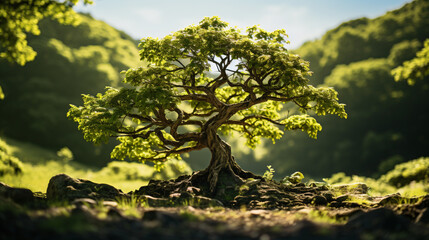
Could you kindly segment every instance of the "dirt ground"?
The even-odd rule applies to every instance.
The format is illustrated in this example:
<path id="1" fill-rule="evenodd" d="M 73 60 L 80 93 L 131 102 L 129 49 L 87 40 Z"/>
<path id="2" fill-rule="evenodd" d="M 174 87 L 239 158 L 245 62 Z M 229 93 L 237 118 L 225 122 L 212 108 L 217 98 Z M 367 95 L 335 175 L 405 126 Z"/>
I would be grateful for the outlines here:
<path id="1" fill-rule="evenodd" d="M 262 179 L 252 179 L 238 188 L 228 192 L 228 188 L 210 196 L 203 196 L 204 189 L 193 186 L 185 186 L 183 180 L 161 181 L 153 181 L 147 186 L 126 194 L 104 185 L 62 176 L 56 185 L 50 182 L 47 193 L 32 193 L 24 189 L 12 188 L 4 184 L 0 186 L 0 239 L 206 239 L 256 239 L 261 240 L 286 239 L 429 239 L 429 196 L 417 198 L 403 198 L 399 195 L 376 197 L 368 196 L 364 185 L 343 186 L 335 189 L 329 186 L 313 184 L 283 184 Z M 102 194 L 119 195 L 110 199 Z"/>

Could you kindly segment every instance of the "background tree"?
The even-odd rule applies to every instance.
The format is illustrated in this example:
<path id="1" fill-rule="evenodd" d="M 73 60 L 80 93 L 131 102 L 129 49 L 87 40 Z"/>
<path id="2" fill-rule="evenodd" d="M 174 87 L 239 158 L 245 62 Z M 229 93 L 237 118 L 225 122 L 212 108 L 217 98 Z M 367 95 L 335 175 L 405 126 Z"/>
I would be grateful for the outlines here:
<path id="1" fill-rule="evenodd" d="M 265 147 L 270 154 L 270 163 L 276 170 L 277 175 L 288 175 L 298 170 L 311 177 L 320 179 L 339 171 L 344 172 L 349 175 L 379 176 L 399 163 L 429 155 L 429 128 L 425 127 L 429 119 L 429 112 L 424 110 L 429 108 L 429 75 L 420 81 L 416 81 L 414 86 L 410 87 L 406 81 L 395 82 L 391 70 L 416 57 L 416 53 L 420 51 L 425 40 L 429 38 L 429 0 L 415 0 L 398 9 L 372 19 L 364 18 L 348 21 L 329 31 L 319 39 L 305 43 L 293 52 L 310 61 L 311 69 L 315 72 L 310 78 L 312 83 L 333 87 L 339 92 L 341 99 L 347 105 L 348 121 L 331 117 L 319 118 L 325 130 L 318 135 L 318 140 L 314 141 L 298 131 L 290 131 L 274 146 L 266 144 Z M 289 161 L 284 161 L 286 153 Z M 347 42 L 352 44 L 345 48 Z"/>
<path id="2" fill-rule="evenodd" d="M 429 39 L 426 39 L 424 43 L 424 47 L 418 52 L 416 57 L 410 60 L 405 62 L 400 66 L 392 70 L 392 74 L 394 75 L 395 81 L 407 80 L 408 84 L 414 85 L 416 80 L 422 79 L 429 75 Z"/>
<path id="3" fill-rule="evenodd" d="M 220 138 L 219 133 L 228 134 L 234 131 L 241 133 L 247 140 L 247 146 L 254 147 L 259 143 L 261 137 L 275 140 L 281 137 L 285 130 L 300 129 L 315 139 L 322 126 L 306 112 L 313 111 L 318 115 L 333 114 L 346 118 L 343 104 L 338 103 L 337 92 L 331 88 L 323 87 L 317 88 L 308 84 L 309 69 L 308 64 L 296 55 L 288 53 L 284 46 L 286 34 L 284 30 L 267 32 L 257 27 L 248 28 L 244 35 L 239 29 L 229 27 L 216 17 L 203 19 L 198 26 L 191 26 L 160 39 L 144 38 L 139 45 L 141 59 L 148 63 L 146 67 L 132 68 L 125 72 L 124 82 L 126 86 L 120 89 L 108 88 L 104 94 L 84 95 L 84 106 L 72 106 L 67 116 L 79 123 L 79 128 L 84 134 L 85 139 L 96 143 L 107 142 L 110 137 L 117 137 L 120 143 L 114 149 L 111 156 L 120 159 L 128 158 L 139 161 L 151 161 L 158 165 L 171 158 L 179 158 L 180 154 L 205 148 L 209 149 L 212 155 L 209 166 L 198 174 L 207 177 L 210 184 L 210 190 L 214 192 L 220 173 L 225 173 L 237 182 L 254 175 L 241 169 L 232 156 L 230 146 Z M 278 111 L 287 103 L 298 106 L 302 114 L 287 116 L 281 116 Z"/>
<path id="4" fill-rule="evenodd" d="M 0 134 L 6 137 L 35 144 L 42 147 L 55 151 L 67 146 L 73 153 L 75 161 L 93 166 L 101 167 L 110 161 L 110 153 L 114 144 L 96 147 L 82 138 L 82 134 L 76 129 L 75 124 L 65 117 L 70 103 L 78 105 L 81 101 L 80 93 L 95 94 L 104 90 L 106 85 L 119 86 L 121 78 L 120 71 L 133 67 L 139 66 L 139 59 L 137 42 L 125 33 L 114 28 L 102 21 L 96 20 L 89 15 L 79 14 L 80 24 L 76 26 L 70 25 L 64 25 L 50 19 L 44 19 L 38 24 L 42 34 L 38 36 L 28 35 L 28 42 L 38 54 L 34 61 L 29 62 L 24 66 L 13 64 L 4 59 L 0 59 L 1 84 L 5 91 L 6 98 L 0 102 Z"/>
<path id="5" fill-rule="evenodd" d="M 77 4 L 80 0 L 67 0 L 63 1 L 45 0 L 2 0 L 0 3 L 0 59 L 4 58 L 11 62 L 23 65 L 27 62 L 33 60 L 37 53 L 27 43 L 27 32 L 36 35 L 40 35 L 40 30 L 38 26 L 39 21 L 48 17 L 64 24 L 78 24 L 79 19 L 72 7 Z M 92 0 L 82 0 L 86 4 L 91 4 Z M 0 99 L 4 98 L 4 95 L 0 87 Z"/>

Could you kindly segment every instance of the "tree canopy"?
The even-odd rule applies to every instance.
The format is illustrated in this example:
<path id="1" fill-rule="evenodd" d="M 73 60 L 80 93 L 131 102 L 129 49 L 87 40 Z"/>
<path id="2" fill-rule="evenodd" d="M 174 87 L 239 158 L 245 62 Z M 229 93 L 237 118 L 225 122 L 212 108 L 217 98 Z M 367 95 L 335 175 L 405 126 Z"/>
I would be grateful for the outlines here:
<path id="1" fill-rule="evenodd" d="M 23 65 L 27 62 L 34 60 L 37 53 L 27 44 L 27 33 L 38 35 L 40 34 L 40 30 L 38 26 L 39 21 L 48 17 L 64 24 L 71 24 L 75 25 L 79 23 L 79 18 L 72 8 L 80 0 L 67 0 L 63 1 L 43 0 L 4 0 L 0 2 L 0 59 L 4 58 L 11 62 Z M 4 94 L 0 85 L 0 99 L 4 99 Z M 91 4 L 92 0 L 82 0 L 86 4 Z"/>
<path id="2" fill-rule="evenodd" d="M 39 21 L 47 17 L 48 17 L 64 24 L 71 24 L 76 25 L 80 20 L 72 8 L 80 0 L 67 0 L 63 1 L 43 0 L 3 0 L 0 4 L 0 31 L 1 47 L 0 58 L 4 58 L 10 61 L 23 65 L 27 62 L 31 61 L 35 58 L 36 54 L 32 47 L 28 46 L 27 41 L 27 32 L 37 36 L 40 34 L 40 30 L 38 26 Z M 85 4 L 92 3 L 92 0 L 83 0 Z"/>
<path id="3" fill-rule="evenodd" d="M 343 118 L 347 117 L 343 104 L 338 103 L 337 93 L 333 88 L 311 86 L 307 77 L 311 74 L 307 62 L 288 52 L 284 45 L 286 36 L 284 29 L 268 32 L 256 27 L 249 27 L 244 34 L 239 29 L 230 27 L 217 17 L 203 19 L 199 25 L 187 27 L 161 39 L 143 38 L 140 44 L 140 57 L 147 65 L 125 71 L 124 87 L 120 89 L 109 87 L 105 93 L 94 96 L 83 95 L 84 105 L 79 107 L 72 105 L 68 113 L 69 118 L 77 122 L 86 140 L 96 143 L 106 142 L 112 137 L 117 137 L 119 143 L 112 152 L 112 157 L 120 159 L 128 158 L 139 161 L 151 161 L 158 165 L 171 158 L 178 158 L 180 154 L 208 147 L 212 153 L 212 160 L 208 169 L 211 188 L 215 186 L 219 172 L 226 167 L 239 176 L 239 171 L 227 145 L 219 138 L 218 133 L 227 134 L 235 131 L 243 135 L 247 140 L 247 146 L 255 147 L 263 137 L 274 141 L 282 136 L 285 130 L 300 129 L 315 139 L 322 126 L 308 112 L 313 112 L 318 115 L 333 114 Z M 291 103 L 299 107 L 301 114 L 289 116 L 281 116 L 279 112 L 285 103 Z"/>

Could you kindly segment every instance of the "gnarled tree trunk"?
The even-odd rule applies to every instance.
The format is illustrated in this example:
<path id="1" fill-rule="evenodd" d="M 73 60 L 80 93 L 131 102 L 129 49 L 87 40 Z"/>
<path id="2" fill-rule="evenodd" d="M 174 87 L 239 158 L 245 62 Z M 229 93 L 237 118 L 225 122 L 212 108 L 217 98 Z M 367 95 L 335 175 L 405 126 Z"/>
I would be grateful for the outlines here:
<path id="1" fill-rule="evenodd" d="M 249 172 L 243 170 L 236 162 L 234 158 L 231 153 L 231 148 L 229 144 L 222 140 L 216 132 L 216 130 L 207 131 L 207 146 L 211 152 L 212 155 L 210 163 L 206 170 L 208 174 L 208 179 L 210 186 L 210 190 L 212 193 L 215 192 L 218 182 L 220 173 L 223 172 L 230 175 L 234 181 L 233 185 L 239 184 L 243 183 L 245 178 L 255 178 L 256 176 Z"/>

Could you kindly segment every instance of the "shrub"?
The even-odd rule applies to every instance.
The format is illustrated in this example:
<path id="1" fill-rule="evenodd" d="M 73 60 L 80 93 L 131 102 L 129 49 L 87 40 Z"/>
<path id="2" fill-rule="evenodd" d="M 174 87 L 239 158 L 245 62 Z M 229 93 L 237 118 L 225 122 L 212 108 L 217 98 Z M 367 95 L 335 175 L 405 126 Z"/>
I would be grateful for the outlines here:
<path id="1" fill-rule="evenodd" d="M 21 161 L 17 158 L 11 155 L 10 146 L 4 141 L 0 139 L 0 176 L 3 176 L 8 174 L 12 174 L 14 175 L 22 173 L 22 165 Z"/>

